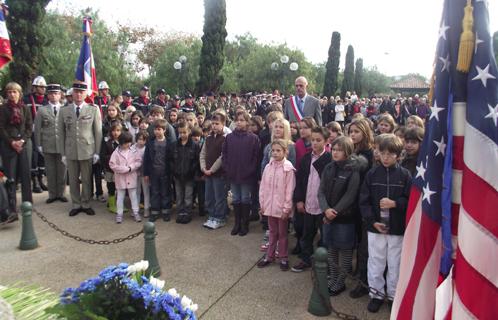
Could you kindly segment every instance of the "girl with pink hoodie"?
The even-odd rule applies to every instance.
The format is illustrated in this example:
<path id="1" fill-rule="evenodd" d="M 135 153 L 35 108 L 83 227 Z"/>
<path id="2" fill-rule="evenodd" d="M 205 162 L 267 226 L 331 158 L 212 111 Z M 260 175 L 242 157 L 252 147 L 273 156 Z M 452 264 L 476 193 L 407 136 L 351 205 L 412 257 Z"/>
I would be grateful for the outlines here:
<path id="1" fill-rule="evenodd" d="M 264 170 L 260 186 L 259 195 L 261 209 L 260 210 L 262 214 L 268 217 L 269 232 L 270 231 L 268 248 L 266 256 L 257 263 L 258 267 L 262 268 L 267 266 L 275 260 L 275 254 L 278 243 L 278 253 L 280 261 L 280 268 L 283 272 L 289 270 L 288 253 L 288 220 L 292 215 L 293 204 L 292 200 L 295 184 L 295 169 L 291 163 L 286 158 L 288 143 L 280 139 L 275 139 L 271 144 L 271 150 L 272 158 Z"/>
<path id="2" fill-rule="evenodd" d="M 119 136 L 119 146 L 112 154 L 109 163 L 110 168 L 113 170 L 116 189 L 117 191 L 117 208 L 116 223 L 121 223 L 123 219 L 124 198 L 127 190 L 132 206 L 133 216 L 136 222 L 140 222 L 141 218 L 139 212 L 138 199 L 136 190 L 137 190 L 138 169 L 141 167 L 142 161 L 141 153 L 134 148 L 130 148 L 132 141 L 132 137 L 130 133 L 125 131 Z"/>

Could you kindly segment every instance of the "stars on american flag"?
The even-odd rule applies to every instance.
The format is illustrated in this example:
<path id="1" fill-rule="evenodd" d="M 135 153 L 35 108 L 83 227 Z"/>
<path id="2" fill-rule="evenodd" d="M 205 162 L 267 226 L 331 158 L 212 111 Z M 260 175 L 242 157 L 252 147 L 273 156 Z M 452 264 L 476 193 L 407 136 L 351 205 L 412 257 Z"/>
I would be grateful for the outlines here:
<path id="1" fill-rule="evenodd" d="M 428 182 L 427 184 L 424 188 L 423 186 L 423 196 L 422 201 L 427 200 L 428 204 L 431 204 L 431 196 L 437 192 L 430 190 L 430 187 Z"/>
<path id="2" fill-rule="evenodd" d="M 425 180 L 425 173 L 427 169 L 424 167 L 424 163 L 422 161 L 419 166 L 416 166 L 416 169 L 417 173 L 415 177 L 415 179 L 419 178 L 420 177 L 423 179 L 421 180 Z"/>
<path id="3" fill-rule="evenodd" d="M 433 143 L 436 144 L 437 148 L 437 150 L 435 154 L 435 156 L 438 156 L 440 153 L 444 158 L 445 154 L 446 145 L 444 141 L 444 137 L 442 136 L 440 141 L 434 140 Z"/>
<path id="4" fill-rule="evenodd" d="M 490 79 L 496 79 L 496 77 L 489 73 L 490 64 L 489 64 L 483 69 L 482 69 L 478 66 L 477 65 L 475 66 L 478 73 L 478 75 L 471 79 L 474 80 L 481 80 L 484 87 L 488 86 L 487 85 L 487 80 Z"/>
<path id="5" fill-rule="evenodd" d="M 484 40 L 479 39 L 478 34 L 478 32 L 476 32 L 475 37 L 475 53 L 473 54 L 476 54 L 478 49 L 478 46 L 479 44 L 484 42 Z"/>
<path id="6" fill-rule="evenodd" d="M 449 72 L 450 70 L 450 63 L 451 65 L 449 54 L 449 52 L 446 57 L 447 58 L 439 57 L 439 59 L 443 64 L 443 66 L 440 72 L 444 72 L 445 70 Z"/>
<path id="7" fill-rule="evenodd" d="M 488 104 L 488 108 L 490 112 L 484 117 L 487 118 L 492 118 L 495 126 L 498 126 L 498 104 L 493 108 L 492 106 Z"/>
<path id="8" fill-rule="evenodd" d="M 446 32 L 450 27 L 446 25 L 445 24 L 444 20 L 439 30 L 439 37 L 437 38 L 441 38 L 441 36 L 444 40 L 448 39 L 446 37 Z"/>
<path id="9" fill-rule="evenodd" d="M 438 117 L 439 112 L 445 109 L 446 108 L 441 108 L 437 106 L 437 102 L 435 99 L 434 104 L 434 106 L 429 108 L 431 109 L 431 114 L 429 120 L 433 119 L 431 118 L 436 118 L 437 121 L 439 121 L 439 115 Z"/>

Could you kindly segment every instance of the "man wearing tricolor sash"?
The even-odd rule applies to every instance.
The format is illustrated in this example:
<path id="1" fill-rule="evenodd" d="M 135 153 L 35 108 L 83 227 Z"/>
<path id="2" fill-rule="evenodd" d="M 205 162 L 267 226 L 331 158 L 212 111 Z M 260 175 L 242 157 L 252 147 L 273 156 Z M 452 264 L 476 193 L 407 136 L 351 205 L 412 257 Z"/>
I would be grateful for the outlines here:
<path id="1" fill-rule="evenodd" d="M 297 121 L 301 121 L 305 117 L 313 117 L 317 124 L 321 126 L 322 124 L 322 117 L 320 105 L 318 99 L 314 97 L 307 94 L 307 87 L 308 83 L 305 77 L 299 76 L 295 81 L 296 94 L 285 101 L 284 108 L 284 112 L 285 116 L 290 122 Z"/>

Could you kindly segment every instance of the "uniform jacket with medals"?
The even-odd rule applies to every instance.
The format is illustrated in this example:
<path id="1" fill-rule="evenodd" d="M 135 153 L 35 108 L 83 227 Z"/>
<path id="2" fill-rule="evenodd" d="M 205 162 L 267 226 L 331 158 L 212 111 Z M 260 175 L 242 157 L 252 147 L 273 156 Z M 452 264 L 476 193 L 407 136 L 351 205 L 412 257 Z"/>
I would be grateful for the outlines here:
<path id="1" fill-rule="evenodd" d="M 99 154 L 102 140 L 102 123 L 99 108 L 95 105 L 84 103 L 81 106 L 79 117 L 76 116 L 76 107 L 74 103 L 60 109 L 58 117 L 58 125 L 61 131 L 59 142 L 60 146 L 61 154 L 66 156 L 67 160 L 86 160 L 91 159 L 94 154 Z"/>
<path id="2" fill-rule="evenodd" d="M 62 107 L 59 105 L 59 111 L 56 116 L 54 113 L 53 106 L 54 105 L 48 104 L 39 108 L 34 122 L 35 124 L 35 141 L 36 145 L 42 147 L 44 153 L 62 153 L 58 142 L 60 139 L 60 129 L 58 119 L 59 114 Z"/>

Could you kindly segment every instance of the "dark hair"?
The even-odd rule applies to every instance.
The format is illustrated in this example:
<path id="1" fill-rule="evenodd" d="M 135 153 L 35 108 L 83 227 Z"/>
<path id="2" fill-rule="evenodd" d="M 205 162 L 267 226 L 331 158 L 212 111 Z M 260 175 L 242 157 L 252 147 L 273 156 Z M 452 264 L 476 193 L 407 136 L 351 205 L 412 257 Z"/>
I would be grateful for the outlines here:
<path id="1" fill-rule="evenodd" d="M 345 154 L 346 158 L 349 158 L 354 152 L 354 146 L 353 142 L 351 138 L 346 136 L 340 136 L 335 139 L 331 144 L 331 149 L 336 145 L 338 145 L 342 150 Z"/>
<path id="2" fill-rule="evenodd" d="M 191 136 L 195 137 L 199 137 L 202 136 L 202 129 L 199 127 L 193 127 L 191 130 Z"/>
<path id="3" fill-rule="evenodd" d="M 330 133 L 327 128 L 322 127 L 318 126 L 311 129 L 312 134 L 313 133 L 317 133 L 323 136 L 323 137 L 326 141 L 330 136 Z"/>
<path id="4" fill-rule="evenodd" d="M 399 126 L 394 129 L 393 133 L 396 134 L 399 132 L 401 136 L 405 137 L 405 135 L 407 128 L 404 126 Z"/>
<path id="5" fill-rule="evenodd" d="M 379 150 L 380 152 L 387 151 L 395 154 L 398 156 L 400 155 L 404 147 L 402 142 L 401 139 L 393 134 L 383 134 L 382 137 L 379 142 Z"/>
<path id="6" fill-rule="evenodd" d="M 146 141 L 148 140 L 149 136 L 148 132 L 145 130 L 141 130 L 136 134 L 135 139 L 136 141 L 141 138 L 145 140 Z"/>
<path id="7" fill-rule="evenodd" d="M 123 131 L 119 137 L 118 139 L 119 145 L 122 145 L 127 143 L 131 143 L 133 140 L 131 133 L 130 133 L 127 131 Z"/>
<path id="8" fill-rule="evenodd" d="M 157 119 L 158 120 L 155 120 L 154 125 L 155 129 L 157 127 L 164 129 L 166 132 L 167 122 L 165 119 Z"/>
<path id="9" fill-rule="evenodd" d="M 226 117 L 223 113 L 219 112 L 216 112 L 212 115 L 211 120 L 214 121 L 218 121 L 222 123 L 223 124 L 225 124 L 226 118 Z"/>
<path id="10" fill-rule="evenodd" d="M 131 115 L 131 119 L 132 118 L 136 116 L 137 116 L 141 119 L 140 120 L 144 118 L 143 114 L 140 110 L 136 110 L 138 111 L 134 111 Z"/>
<path id="11" fill-rule="evenodd" d="M 124 131 L 121 129 L 123 128 L 121 122 L 116 120 L 117 121 L 112 121 L 111 126 L 109 132 L 109 136 L 112 136 L 112 132 L 117 129 L 122 130 L 120 131 Z"/>
<path id="12" fill-rule="evenodd" d="M 409 140 L 421 142 L 423 141 L 425 132 L 424 129 L 417 126 L 406 130 L 404 135 L 405 141 L 409 141 Z"/>
<path id="13" fill-rule="evenodd" d="M 250 122 L 256 125 L 258 129 L 258 133 L 259 132 L 263 129 L 264 125 L 263 123 L 263 119 L 262 117 L 258 115 L 255 115 L 251 117 Z"/>
<path id="14" fill-rule="evenodd" d="M 188 128 L 186 129 L 190 130 L 190 126 L 189 126 L 188 122 L 184 121 L 186 120 L 182 120 L 178 122 L 177 125 L 177 129 L 184 128 Z"/>

